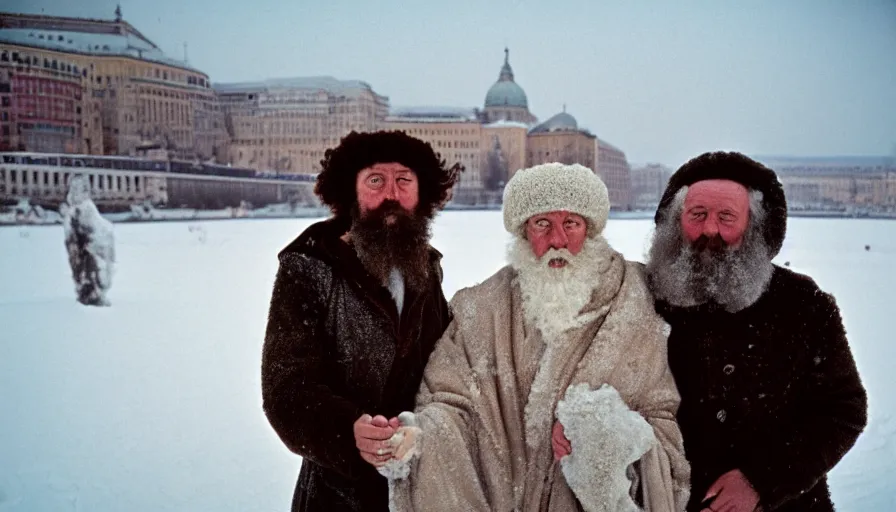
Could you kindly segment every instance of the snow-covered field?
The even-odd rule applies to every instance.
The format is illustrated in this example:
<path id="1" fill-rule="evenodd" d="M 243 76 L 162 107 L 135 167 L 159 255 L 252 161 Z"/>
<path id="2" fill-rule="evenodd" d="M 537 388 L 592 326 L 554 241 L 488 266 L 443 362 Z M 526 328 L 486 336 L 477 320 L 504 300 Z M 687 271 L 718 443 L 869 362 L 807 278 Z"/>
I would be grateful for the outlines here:
<path id="1" fill-rule="evenodd" d="M 87 308 L 76 303 L 65 253 L 61 226 L 0 227 L 0 510 L 43 511 L 288 511 L 300 459 L 286 451 L 266 422 L 260 406 L 260 353 L 277 251 L 313 221 L 306 219 L 116 225 L 117 270 L 109 297 L 112 308 Z M 855 448 L 834 471 L 831 479 L 835 503 L 843 511 L 896 511 L 896 380 L 893 376 L 896 346 L 890 331 L 896 275 L 896 221 L 791 219 L 787 242 L 777 261 L 809 274 L 838 298 L 862 376 L 870 395 L 871 423 Z M 502 266 L 506 239 L 499 212 L 448 212 L 436 220 L 434 245 L 444 253 L 445 291 L 449 297 L 459 288 L 480 281 Z M 642 260 L 652 223 L 647 220 L 611 220 L 606 232 L 609 241 L 630 258 Z"/>

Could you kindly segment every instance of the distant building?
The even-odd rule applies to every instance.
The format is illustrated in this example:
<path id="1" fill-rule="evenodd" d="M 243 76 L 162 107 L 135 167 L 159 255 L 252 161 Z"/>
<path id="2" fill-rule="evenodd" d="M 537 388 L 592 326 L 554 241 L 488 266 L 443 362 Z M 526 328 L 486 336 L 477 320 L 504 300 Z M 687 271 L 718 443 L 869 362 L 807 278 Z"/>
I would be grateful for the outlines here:
<path id="1" fill-rule="evenodd" d="M 484 106 L 484 122 L 509 121 L 531 124 L 536 122 L 536 117 L 529 112 L 526 93 L 515 81 L 513 72 L 509 62 L 509 49 L 505 48 L 505 58 L 504 63 L 500 71 L 498 81 L 490 87 L 486 95 Z"/>
<path id="2" fill-rule="evenodd" d="M 380 125 L 381 129 L 403 131 L 409 135 L 430 143 L 433 148 L 449 166 L 459 162 L 465 169 L 453 193 L 453 201 L 466 204 L 478 204 L 482 199 L 484 177 L 481 173 L 482 131 L 478 110 L 472 109 L 445 107 L 409 107 L 392 109 L 389 115 Z"/>
<path id="3" fill-rule="evenodd" d="M 673 171 L 668 167 L 658 163 L 650 163 L 650 164 L 634 166 L 631 171 L 632 207 L 636 209 L 654 209 L 658 206 Z"/>
<path id="4" fill-rule="evenodd" d="M 361 132 L 377 130 L 388 113 L 388 98 L 376 93 L 366 82 L 351 80 L 338 80 L 332 77 L 298 77 L 242 83 L 222 83 L 214 85 L 226 116 L 227 129 L 231 139 L 229 161 L 236 165 L 285 173 L 310 174 L 320 172 L 320 162 L 326 149 L 337 146 L 341 138 L 353 130 Z"/>
<path id="5" fill-rule="evenodd" d="M 892 157 L 858 156 L 836 157 L 800 157 L 773 156 L 754 158 L 775 171 L 784 187 L 789 209 L 793 211 L 832 211 L 849 213 L 874 212 L 896 212 L 896 163 Z"/>
<path id="6" fill-rule="evenodd" d="M 632 205 L 632 190 L 631 171 L 624 152 L 604 140 L 597 138 L 596 143 L 597 162 L 596 171 L 608 188 L 612 209 L 623 210 L 630 210 Z"/>
<path id="7" fill-rule="evenodd" d="M 564 111 L 537 125 L 535 116 L 529 112 L 526 94 L 516 82 L 509 61 L 509 51 L 505 48 L 505 61 L 499 73 L 499 79 L 487 92 L 483 109 L 444 107 L 418 107 L 394 109 L 379 126 L 386 129 L 397 129 L 431 143 L 449 163 L 460 162 L 467 168 L 454 193 L 454 202 L 473 205 L 494 205 L 500 203 L 504 185 L 519 170 L 525 167 L 550 162 L 578 163 L 593 169 L 607 181 L 613 208 L 630 208 L 630 179 L 624 153 L 599 139 L 587 130 L 580 128 L 575 118 Z M 603 161 L 598 157 L 603 147 Z"/>
<path id="8" fill-rule="evenodd" d="M 0 93 L 3 111 L 0 115 L 0 143 L 5 149 L 132 155 L 138 146 L 159 142 L 176 157 L 206 159 L 224 156 L 228 142 L 221 113 L 207 76 L 185 62 L 168 57 L 150 40 L 124 20 L 117 8 L 115 20 L 104 20 L 4 13 L 0 14 Z"/>
<path id="9" fill-rule="evenodd" d="M 512 178 L 515 173 L 527 166 L 527 154 L 529 125 L 515 121 L 496 121 L 483 125 L 483 134 L 482 145 L 484 149 L 481 159 L 486 160 L 490 151 L 495 150 L 500 151 L 506 163 L 507 171 L 507 179 Z"/>
<path id="10" fill-rule="evenodd" d="M 527 145 L 527 165 L 531 166 L 551 162 L 558 162 L 566 164 L 578 163 L 595 171 L 596 167 L 596 137 L 587 130 L 579 127 L 575 118 L 566 112 L 564 107 L 563 112 L 557 114 L 531 129 L 528 134 Z"/>

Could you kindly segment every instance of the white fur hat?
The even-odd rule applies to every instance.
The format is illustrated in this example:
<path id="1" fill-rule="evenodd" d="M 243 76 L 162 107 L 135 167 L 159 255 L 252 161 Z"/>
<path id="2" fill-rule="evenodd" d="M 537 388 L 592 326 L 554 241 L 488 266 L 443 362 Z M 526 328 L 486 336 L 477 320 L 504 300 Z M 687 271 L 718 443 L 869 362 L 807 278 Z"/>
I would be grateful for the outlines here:
<path id="1" fill-rule="evenodd" d="M 503 202 L 504 229 L 516 235 L 520 234 L 524 223 L 532 216 L 548 212 L 561 210 L 579 214 L 588 221 L 588 237 L 595 237 L 603 231 L 607 221 L 610 203 L 607 188 L 600 178 L 590 169 L 578 164 L 547 163 L 518 171 L 509 181 L 504 189 Z"/>

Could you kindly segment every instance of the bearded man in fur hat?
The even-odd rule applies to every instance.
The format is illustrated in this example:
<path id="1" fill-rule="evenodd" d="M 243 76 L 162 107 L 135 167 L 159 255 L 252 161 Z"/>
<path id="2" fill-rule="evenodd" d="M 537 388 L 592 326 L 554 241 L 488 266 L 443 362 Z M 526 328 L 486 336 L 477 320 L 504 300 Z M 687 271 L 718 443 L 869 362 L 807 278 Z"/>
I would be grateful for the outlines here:
<path id="1" fill-rule="evenodd" d="M 682 166 L 671 178 L 655 216 L 656 228 L 647 266 L 649 287 L 656 299 L 656 308 L 672 326 L 669 342 L 669 360 L 682 400 L 678 418 L 692 470 L 692 491 L 688 511 L 833 511 L 825 474 L 848 452 L 867 423 L 866 399 L 835 300 L 807 277 L 772 264 L 785 237 L 787 210 L 783 188 L 774 172 L 740 153 L 705 153 Z"/>
<path id="2" fill-rule="evenodd" d="M 325 155 L 314 192 L 333 210 L 333 218 L 312 225 L 279 254 L 279 268 L 274 285 L 262 357 L 262 398 L 267 418 L 286 446 L 304 459 L 292 503 L 292 511 L 374 511 L 387 509 L 388 486 L 374 467 L 390 458 L 391 449 L 381 445 L 393 436 L 398 424 L 397 413 L 412 407 L 426 361 L 451 319 L 441 287 L 440 254 L 429 245 L 431 220 L 446 201 L 461 168 L 446 166 L 429 144 L 400 132 L 351 133 Z"/>
<path id="3" fill-rule="evenodd" d="M 504 191 L 504 226 L 514 236 L 508 252 L 509 264 L 479 285 L 459 291 L 451 301 L 454 319 L 434 350 L 424 374 L 415 412 L 399 415 L 402 424 L 393 440 L 396 450 L 381 472 L 390 478 L 392 511 L 624 511 L 644 509 L 670 512 L 682 509 L 687 499 L 688 468 L 679 431 L 674 418 L 679 400 L 666 358 L 666 325 L 655 312 L 638 264 L 628 262 L 601 237 L 610 210 L 607 189 L 593 171 L 582 166 L 553 163 L 517 171 Z"/>

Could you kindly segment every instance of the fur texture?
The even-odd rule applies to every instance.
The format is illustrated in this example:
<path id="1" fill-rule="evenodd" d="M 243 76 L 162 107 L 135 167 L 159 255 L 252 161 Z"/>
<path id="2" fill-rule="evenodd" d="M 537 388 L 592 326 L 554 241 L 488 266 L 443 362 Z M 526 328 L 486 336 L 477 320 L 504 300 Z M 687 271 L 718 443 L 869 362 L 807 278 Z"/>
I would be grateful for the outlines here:
<path id="1" fill-rule="evenodd" d="M 400 131 L 383 131 L 359 133 L 352 131 L 342 139 L 337 147 L 327 150 L 321 164 L 322 170 L 318 176 L 314 190 L 324 204 L 330 207 L 339 226 L 347 229 L 350 222 L 352 209 L 357 206 L 356 177 L 361 170 L 377 163 L 397 162 L 413 170 L 417 176 L 419 184 L 419 203 L 416 214 L 431 218 L 447 201 L 455 184 L 464 168 L 459 162 L 449 167 L 439 154 L 434 151 L 430 144 Z"/>
<path id="2" fill-rule="evenodd" d="M 776 266 L 767 291 L 752 306 L 733 314 L 716 307 L 677 308 L 660 301 L 656 307 L 672 326 L 669 344 L 669 362 L 683 400 L 677 416 L 693 471 L 691 503 L 686 510 L 696 512 L 704 510 L 699 503 L 711 484 L 722 474 L 737 466 L 757 491 L 764 509 L 778 512 L 833 511 L 825 476 L 853 445 L 867 423 L 867 397 L 854 361 L 835 300 L 807 277 Z"/>
<path id="3" fill-rule="evenodd" d="M 766 216 L 762 201 L 762 192 L 750 191 L 750 220 L 741 245 L 736 248 L 726 247 L 718 251 L 698 250 L 684 238 L 679 221 L 688 187 L 683 187 L 676 195 L 670 207 L 670 215 L 664 218 L 656 228 L 647 263 L 648 284 L 655 298 L 679 307 L 691 307 L 710 302 L 722 306 L 726 311 L 733 312 L 739 311 L 756 302 L 766 289 L 773 270 L 768 247 L 763 236 Z"/>
<path id="4" fill-rule="evenodd" d="M 522 291 L 524 312 L 527 320 L 541 332 L 546 342 L 550 343 L 566 330 L 583 325 L 591 319 L 594 315 L 580 315 L 582 308 L 589 302 L 600 279 L 601 268 L 605 266 L 612 253 L 605 239 L 599 236 L 586 240 L 580 253 L 574 256 L 566 249 L 551 249 L 540 258 L 536 258 L 528 242 L 520 237 L 515 237 L 508 247 L 508 262 L 518 273 L 518 282 Z M 568 263 L 564 268 L 550 268 L 547 263 L 554 257 L 563 257 Z"/>
<path id="5" fill-rule="evenodd" d="M 628 468 L 656 445 L 657 441 L 652 428 L 642 416 L 628 407 L 614 388 L 606 383 L 594 391 L 585 383 L 568 387 L 564 399 L 558 402 L 556 414 L 572 446 L 572 452 L 561 460 L 561 466 L 567 482 L 575 493 L 585 512 L 632 512 L 641 511 L 630 495 L 631 482 L 627 476 Z M 595 481 L 604 483 L 596 486 Z"/>
<path id="6" fill-rule="evenodd" d="M 503 199 L 503 212 L 505 229 L 514 234 L 521 234 L 521 227 L 533 215 L 562 210 L 578 214 L 587 219 L 589 236 L 595 237 L 601 233 L 606 225 L 610 204 L 607 188 L 601 180 L 592 170 L 578 164 L 568 165 L 557 163 L 548 163 L 520 170 L 512 177 L 505 187 Z"/>
<path id="7" fill-rule="evenodd" d="M 657 225 L 675 214 L 670 210 L 674 199 L 681 188 L 703 180 L 714 179 L 724 179 L 738 182 L 750 190 L 759 190 L 763 195 L 762 203 L 768 220 L 763 225 L 762 234 L 769 249 L 770 259 L 777 255 L 781 248 L 786 233 L 787 207 L 783 186 L 774 171 L 740 153 L 734 152 L 707 152 L 689 161 L 680 167 L 671 177 L 655 214 L 655 221 Z"/>
<path id="8" fill-rule="evenodd" d="M 422 294 L 406 289 L 402 322 L 390 292 L 366 271 L 353 249 L 340 238 L 344 231 L 333 219 L 312 225 L 280 254 L 280 263 L 273 289 L 262 355 L 261 380 L 263 407 L 266 417 L 287 448 L 304 458 L 292 505 L 292 511 L 344 510 L 385 511 L 389 505 L 387 481 L 359 456 L 352 429 L 353 422 L 364 412 L 392 417 L 411 408 L 430 352 L 451 318 L 440 286 L 440 254 L 430 247 L 430 282 Z"/>

